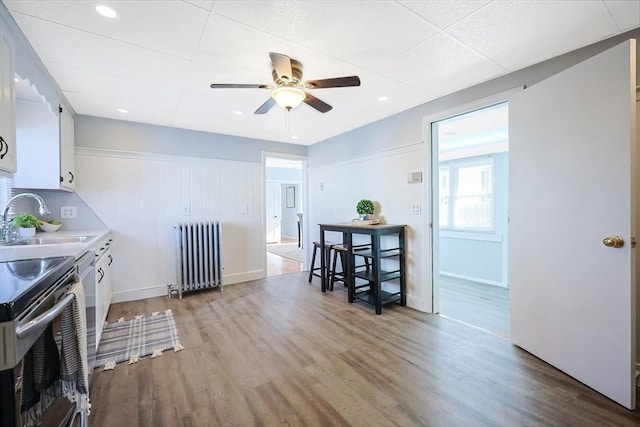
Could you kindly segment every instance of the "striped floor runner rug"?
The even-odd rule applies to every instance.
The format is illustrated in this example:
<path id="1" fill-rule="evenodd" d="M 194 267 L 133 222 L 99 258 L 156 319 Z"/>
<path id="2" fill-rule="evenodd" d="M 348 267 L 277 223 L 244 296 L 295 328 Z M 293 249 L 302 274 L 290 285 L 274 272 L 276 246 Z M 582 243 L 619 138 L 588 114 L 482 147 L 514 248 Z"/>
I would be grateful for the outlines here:
<path id="1" fill-rule="evenodd" d="M 150 354 L 152 359 L 161 355 L 164 350 L 172 349 L 176 352 L 184 349 L 180 342 L 177 327 L 171 309 L 161 312 L 154 312 L 149 316 L 139 315 L 129 320 L 120 319 L 116 322 L 108 324 L 104 328 L 97 353 L 96 368 L 102 368 L 106 370 L 114 369 L 117 363 L 126 361 L 130 364 L 138 362 L 143 357 Z"/>

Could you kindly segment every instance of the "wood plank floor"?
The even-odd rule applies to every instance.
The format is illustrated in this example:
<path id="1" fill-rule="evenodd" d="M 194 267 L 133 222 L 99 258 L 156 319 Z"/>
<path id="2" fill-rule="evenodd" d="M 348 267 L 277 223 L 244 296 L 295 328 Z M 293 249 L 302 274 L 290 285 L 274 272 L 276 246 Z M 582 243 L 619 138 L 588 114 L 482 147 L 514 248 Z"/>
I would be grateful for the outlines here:
<path id="1" fill-rule="evenodd" d="M 452 279 L 440 279 L 440 314 L 449 318 L 457 320 L 508 338 L 510 334 L 509 315 L 509 289 L 502 287 Z"/>
<path id="2" fill-rule="evenodd" d="M 322 295 L 317 278 L 309 285 L 304 271 L 226 287 L 223 292 L 211 291 L 187 295 L 181 300 L 161 297 L 112 305 L 108 320 L 172 308 L 185 350 L 177 353 L 168 352 L 156 359 L 145 358 L 135 365 L 120 364 L 112 371 L 95 371 L 91 392 L 92 409 L 91 426 L 279 426 L 283 425 L 426 426 L 640 426 L 640 415 L 625 409 L 499 337 L 441 317 L 398 306 L 389 307 L 378 317 L 370 308 L 346 303 L 346 293 L 341 287 Z"/>
<path id="3" fill-rule="evenodd" d="M 302 263 L 283 257 L 267 252 L 267 277 L 296 272 L 302 271 Z"/>

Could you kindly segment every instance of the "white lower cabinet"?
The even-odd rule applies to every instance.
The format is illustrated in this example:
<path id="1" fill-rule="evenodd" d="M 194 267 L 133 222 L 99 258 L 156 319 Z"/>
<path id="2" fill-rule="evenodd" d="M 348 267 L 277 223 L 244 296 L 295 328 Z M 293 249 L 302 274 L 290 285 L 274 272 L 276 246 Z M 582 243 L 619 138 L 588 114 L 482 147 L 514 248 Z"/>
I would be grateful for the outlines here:
<path id="1" fill-rule="evenodd" d="M 111 272 L 114 259 L 112 255 L 111 247 L 112 239 L 108 238 L 101 243 L 96 251 L 97 261 L 95 265 L 96 301 L 95 313 L 96 319 L 96 348 L 98 347 L 110 305 L 113 292 L 112 274 Z"/>

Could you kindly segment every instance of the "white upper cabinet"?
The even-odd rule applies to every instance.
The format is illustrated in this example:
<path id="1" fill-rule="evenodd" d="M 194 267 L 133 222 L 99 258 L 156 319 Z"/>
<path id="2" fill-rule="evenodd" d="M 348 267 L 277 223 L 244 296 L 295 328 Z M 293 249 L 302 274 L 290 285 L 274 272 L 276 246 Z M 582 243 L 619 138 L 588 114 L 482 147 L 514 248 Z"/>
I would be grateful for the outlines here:
<path id="1" fill-rule="evenodd" d="M 73 190 L 75 187 L 75 156 L 74 133 L 74 122 L 73 117 L 67 109 L 59 107 L 59 127 L 60 149 L 60 185 L 62 189 Z"/>
<path id="2" fill-rule="evenodd" d="M 18 169 L 14 177 L 14 187 L 30 189 L 51 189 L 73 191 L 75 187 L 74 137 L 73 118 L 69 112 L 63 107 L 52 107 L 47 103 L 37 99 L 31 99 L 27 96 L 19 95 L 16 101 Z"/>
<path id="3" fill-rule="evenodd" d="M 16 171 L 17 164 L 16 141 L 15 112 L 14 71 L 14 62 L 12 42 L 0 30 L 0 170 L 12 173 Z"/>

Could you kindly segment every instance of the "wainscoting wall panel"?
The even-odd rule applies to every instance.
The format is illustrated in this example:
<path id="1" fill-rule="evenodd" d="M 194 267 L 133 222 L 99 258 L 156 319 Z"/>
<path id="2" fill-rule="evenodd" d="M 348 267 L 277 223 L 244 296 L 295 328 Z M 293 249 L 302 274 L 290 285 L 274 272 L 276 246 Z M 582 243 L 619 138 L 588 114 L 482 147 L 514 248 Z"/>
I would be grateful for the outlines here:
<path id="1" fill-rule="evenodd" d="M 114 264 L 114 302 L 125 301 L 166 294 L 167 284 L 175 282 L 176 263 L 175 256 L 175 236 L 172 226 L 177 222 L 217 219 L 223 223 L 223 248 L 224 282 L 230 284 L 266 276 L 263 223 L 261 216 L 263 197 L 260 163 L 133 153 L 78 148 L 76 152 L 77 192 L 115 234 L 114 256 L 118 262 Z"/>

